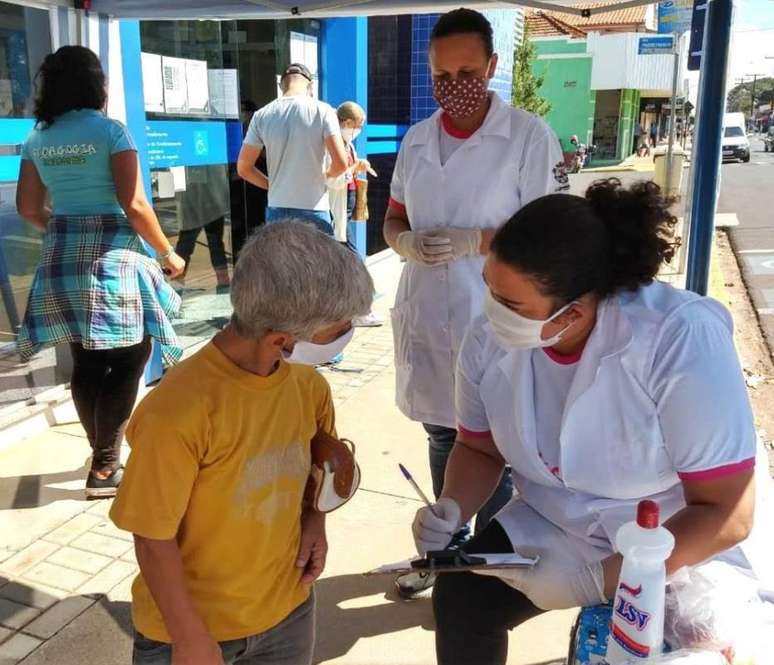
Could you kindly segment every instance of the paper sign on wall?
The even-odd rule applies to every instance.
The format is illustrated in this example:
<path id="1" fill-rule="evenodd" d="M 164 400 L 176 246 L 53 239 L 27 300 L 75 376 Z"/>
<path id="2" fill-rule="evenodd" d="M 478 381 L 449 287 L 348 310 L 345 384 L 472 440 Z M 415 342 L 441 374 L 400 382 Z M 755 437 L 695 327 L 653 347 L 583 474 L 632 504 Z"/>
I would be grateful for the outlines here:
<path id="1" fill-rule="evenodd" d="M 211 111 L 213 115 L 235 118 L 239 117 L 240 109 L 238 73 L 237 69 L 214 69 L 208 71 Z"/>
<path id="2" fill-rule="evenodd" d="M 162 72 L 162 59 L 160 55 L 142 52 L 141 55 L 141 61 L 143 81 L 144 106 L 146 112 L 159 113 L 164 113 L 164 88 Z"/>
<path id="3" fill-rule="evenodd" d="M 188 93 L 186 79 L 186 59 L 163 56 L 162 61 L 164 99 L 165 113 L 187 113 Z"/>
<path id="4" fill-rule="evenodd" d="M 195 114 L 209 114 L 209 88 L 207 66 L 206 61 L 194 60 L 186 60 L 185 65 L 187 92 L 188 112 Z"/>

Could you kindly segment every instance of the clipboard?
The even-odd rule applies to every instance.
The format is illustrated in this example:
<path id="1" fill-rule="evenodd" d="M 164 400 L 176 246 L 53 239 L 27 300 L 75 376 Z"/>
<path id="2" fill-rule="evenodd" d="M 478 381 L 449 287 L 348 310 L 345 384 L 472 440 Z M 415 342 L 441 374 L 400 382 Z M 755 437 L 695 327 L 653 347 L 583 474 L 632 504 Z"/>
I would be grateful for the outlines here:
<path id="1" fill-rule="evenodd" d="M 539 562 L 539 557 L 524 557 L 516 553 L 505 554 L 501 553 L 477 554 L 472 555 L 459 550 L 442 550 L 427 553 L 427 556 L 386 564 L 365 573 L 365 576 L 391 574 L 403 574 L 413 572 L 449 573 L 482 570 L 502 570 L 518 568 L 532 568 Z"/>

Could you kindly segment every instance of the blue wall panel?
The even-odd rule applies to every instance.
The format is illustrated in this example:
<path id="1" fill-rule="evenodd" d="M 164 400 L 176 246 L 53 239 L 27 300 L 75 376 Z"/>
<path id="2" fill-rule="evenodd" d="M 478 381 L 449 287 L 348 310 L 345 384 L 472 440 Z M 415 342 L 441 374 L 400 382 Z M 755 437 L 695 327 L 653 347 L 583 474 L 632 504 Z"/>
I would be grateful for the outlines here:
<path id="1" fill-rule="evenodd" d="M 335 107 L 346 101 L 356 101 L 368 114 L 368 19 L 364 17 L 327 19 L 322 22 L 322 30 L 320 44 L 321 78 L 321 98 Z M 363 257 L 366 253 L 365 234 L 360 229 L 354 228 L 356 246 L 358 251 Z M 367 156 L 369 150 L 364 132 L 355 142 L 356 149 L 361 157 Z"/>

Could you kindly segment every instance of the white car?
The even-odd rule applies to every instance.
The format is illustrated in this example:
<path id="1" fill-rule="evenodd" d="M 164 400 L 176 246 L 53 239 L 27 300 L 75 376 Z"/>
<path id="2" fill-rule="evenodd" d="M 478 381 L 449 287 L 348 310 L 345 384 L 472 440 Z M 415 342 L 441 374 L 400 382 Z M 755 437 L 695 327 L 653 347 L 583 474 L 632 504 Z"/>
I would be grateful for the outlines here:
<path id="1" fill-rule="evenodd" d="M 750 162 L 750 144 L 744 129 L 736 125 L 724 126 L 722 144 L 722 157 L 723 161 L 737 160 L 743 162 Z"/>

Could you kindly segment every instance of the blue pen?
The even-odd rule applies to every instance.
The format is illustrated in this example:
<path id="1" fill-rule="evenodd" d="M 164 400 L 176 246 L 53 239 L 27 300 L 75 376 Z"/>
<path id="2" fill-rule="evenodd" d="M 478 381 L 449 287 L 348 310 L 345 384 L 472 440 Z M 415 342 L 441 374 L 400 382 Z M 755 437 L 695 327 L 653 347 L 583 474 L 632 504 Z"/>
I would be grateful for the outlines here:
<path id="1" fill-rule="evenodd" d="M 432 504 L 413 478 L 405 466 L 399 463 L 399 467 L 404 476 L 411 485 L 417 494 L 420 498 L 436 517 L 438 516 L 434 509 Z"/>

